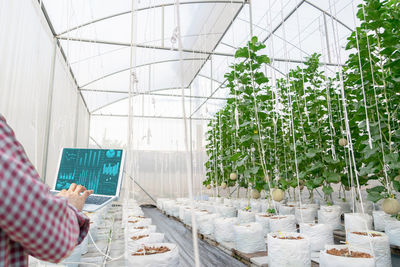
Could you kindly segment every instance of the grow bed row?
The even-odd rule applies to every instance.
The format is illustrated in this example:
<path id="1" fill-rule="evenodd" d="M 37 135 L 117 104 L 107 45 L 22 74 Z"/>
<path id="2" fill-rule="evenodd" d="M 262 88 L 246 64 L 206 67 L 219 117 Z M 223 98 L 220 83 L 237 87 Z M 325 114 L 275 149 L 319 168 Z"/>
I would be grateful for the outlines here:
<path id="1" fill-rule="evenodd" d="M 197 234 L 198 238 L 211 245 L 221 250 L 225 253 L 231 256 L 245 264 L 249 266 L 254 266 L 267 267 L 267 259 L 268 253 L 267 251 L 263 251 L 252 253 L 244 253 L 239 251 L 234 248 L 234 244 L 231 242 L 223 242 L 219 243 L 210 235 L 202 234 L 198 232 Z M 192 226 L 185 224 L 178 218 L 174 216 L 166 214 L 165 211 L 159 210 L 162 213 L 169 218 L 177 221 L 183 224 L 188 230 L 192 231 Z M 312 259 L 312 267 L 320 266 L 318 262 Z"/>

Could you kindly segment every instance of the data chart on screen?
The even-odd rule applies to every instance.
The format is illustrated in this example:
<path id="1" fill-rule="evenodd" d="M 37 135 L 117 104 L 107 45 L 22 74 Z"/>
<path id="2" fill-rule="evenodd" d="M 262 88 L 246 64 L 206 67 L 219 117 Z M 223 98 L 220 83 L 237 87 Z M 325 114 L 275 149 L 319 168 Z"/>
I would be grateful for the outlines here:
<path id="1" fill-rule="evenodd" d="M 83 185 L 88 189 L 94 190 L 94 194 L 115 195 L 117 188 L 122 159 L 123 150 L 101 149 L 72 149 L 66 148 L 63 151 L 59 168 L 56 185 L 56 190 L 68 189 L 71 183 L 74 183 Z"/>

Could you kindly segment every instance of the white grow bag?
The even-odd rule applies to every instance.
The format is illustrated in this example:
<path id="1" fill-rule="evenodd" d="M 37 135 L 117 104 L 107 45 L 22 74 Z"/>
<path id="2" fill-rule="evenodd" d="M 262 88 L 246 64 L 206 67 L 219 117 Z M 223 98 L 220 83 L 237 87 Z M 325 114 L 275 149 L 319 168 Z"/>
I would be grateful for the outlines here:
<path id="1" fill-rule="evenodd" d="M 152 219 L 150 218 L 138 218 L 134 219 L 129 219 L 127 222 L 127 227 L 138 227 L 147 226 L 151 225 L 152 221 Z"/>
<path id="2" fill-rule="evenodd" d="M 342 214 L 343 213 L 349 213 L 351 212 L 351 208 L 350 203 L 346 201 L 347 202 L 340 200 L 336 200 L 338 201 L 334 201 L 335 205 L 337 205 L 341 207 Z"/>
<path id="3" fill-rule="evenodd" d="M 147 246 L 166 246 L 171 250 L 165 253 L 149 255 L 132 256 L 132 253 L 140 249 L 143 245 L 138 245 L 131 249 L 126 251 L 127 266 L 131 266 L 134 267 L 138 266 L 145 267 L 174 267 L 179 266 L 179 252 L 178 248 L 176 244 L 168 243 L 158 243 L 154 244 L 150 244 Z"/>
<path id="4" fill-rule="evenodd" d="M 261 211 L 261 202 L 256 200 L 252 200 L 250 204 L 250 205 L 252 212 L 256 212 L 257 213 Z"/>
<path id="5" fill-rule="evenodd" d="M 234 225 L 238 223 L 238 222 L 237 218 L 218 218 L 214 220 L 214 237 L 217 242 L 233 242 L 234 240 L 234 231 L 232 231 Z"/>
<path id="6" fill-rule="evenodd" d="M 238 225 L 234 225 L 233 229 L 234 231 L 235 249 L 241 252 L 246 253 L 253 253 L 262 251 L 266 251 L 266 246 L 263 233 L 263 229 L 260 223 L 250 223 Z"/>
<path id="7" fill-rule="evenodd" d="M 386 228 L 387 223 L 390 223 L 397 220 L 393 218 L 392 219 L 391 215 L 387 214 L 383 211 L 373 211 L 373 215 L 374 229 L 377 231 L 385 231 L 385 226 Z"/>
<path id="8" fill-rule="evenodd" d="M 296 207 L 295 210 L 295 217 L 296 221 L 298 224 L 303 223 L 314 223 L 317 215 L 317 211 L 315 208 L 311 207 Z"/>
<path id="9" fill-rule="evenodd" d="M 318 212 L 318 223 L 325 224 L 327 224 L 331 226 L 333 230 L 342 228 L 341 221 L 341 210 L 339 206 L 321 206 L 321 208 Z"/>
<path id="10" fill-rule="evenodd" d="M 270 227 L 269 218 L 275 215 L 271 215 L 263 213 L 259 213 L 255 215 L 255 221 L 261 225 L 263 229 L 264 236 L 266 237 L 270 231 Z"/>
<path id="11" fill-rule="evenodd" d="M 310 241 L 308 237 L 302 234 L 297 233 L 277 232 L 268 234 L 268 267 L 283 267 L 281 266 L 290 267 L 307 267 L 311 266 L 311 260 Z M 280 239 L 280 237 L 287 237 L 302 237 L 303 239 L 298 240 Z"/>
<path id="12" fill-rule="evenodd" d="M 391 267 L 391 252 L 390 248 L 389 239 L 387 235 L 383 233 L 374 231 L 369 231 L 368 234 L 373 234 L 380 235 L 375 237 L 366 235 L 355 234 L 354 232 L 348 232 L 348 243 L 353 247 L 357 247 L 369 249 L 372 247 L 376 261 L 376 267 Z M 368 232 L 362 232 L 366 234 Z"/>
<path id="13" fill-rule="evenodd" d="M 324 249 L 326 245 L 330 245 L 334 244 L 333 231 L 330 225 L 324 224 L 317 224 L 301 223 L 300 226 L 300 233 L 304 234 L 310 238 L 311 251 L 319 251 Z"/>
<path id="14" fill-rule="evenodd" d="M 142 236 L 134 234 L 136 235 L 129 236 L 129 239 L 127 243 L 127 248 L 130 250 L 137 246 L 137 245 L 146 244 L 162 243 L 164 240 L 164 233 L 149 233 L 143 235 L 149 235 L 146 237 L 144 237 L 137 240 L 132 240 L 132 237 L 137 236 Z"/>
<path id="15" fill-rule="evenodd" d="M 295 216 L 293 215 L 275 215 L 277 216 L 270 217 L 269 222 L 270 228 L 270 232 L 276 232 L 280 231 L 289 232 L 297 232 L 295 221 Z"/>
<path id="16" fill-rule="evenodd" d="M 254 222 L 255 220 L 255 213 L 251 211 L 238 210 L 238 221 L 240 224 L 245 223 Z"/>
<path id="17" fill-rule="evenodd" d="M 395 221 L 391 221 L 391 222 L 386 224 L 385 231 L 389 238 L 390 243 L 391 245 L 400 246 L 400 221 L 396 220 Z"/>
<path id="18" fill-rule="evenodd" d="M 291 206 L 285 205 L 280 205 L 279 208 L 279 214 L 282 215 L 293 215 L 295 214 L 295 210 L 296 206 L 294 205 L 289 205 Z"/>
<path id="19" fill-rule="evenodd" d="M 191 209 L 187 206 L 180 206 L 179 209 L 179 218 L 181 221 L 182 223 L 184 220 L 184 213 L 186 209 Z"/>
<path id="20" fill-rule="evenodd" d="M 363 231 L 372 230 L 372 216 L 368 214 L 354 213 L 346 213 L 345 216 L 345 228 L 347 232 L 352 231 Z"/>
<path id="21" fill-rule="evenodd" d="M 372 202 L 368 201 L 363 201 L 363 205 L 362 206 L 360 202 L 356 202 L 355 205 L 355 212 L 357 213 L 361 213 L 363 212 L 361 207 L 365 208 L 364 209 L 364 213 L 371 215 L 372 215 L 373 210 L 373 206 Z"/>
<path id="22" fill-rule="evenodd" d="M 207 214 L 200 218 L 198 223 L 199 225 L 199 230 L 201 234 L 210 235 L 212 235 L 214 232 L 214 221 L 216 218 L 220 218 L 218 214 Z"/>
<path id="23" fill-rule="evenodd" d="M 236 208 L 232 206 L 220 205 L 216 205 L 215 208 L 215 213 L 219 214 L 222 217 L 227 218 L 232 217 L 236 217 Z"/>
<path id="24" fill-rule="evenodd" d="M 346 245 L 328 245 L 324 250 L 320 252 L 319 265 L 321 267 L 375 267 L 375 258 L 358 258 L 338 256 L 328 254 L 326 251 L 333 248 L 340 249 L 348 248 Z M 369 253 L 372 257 L 372 253 L 368 250 L 361 248 L 351 248 L 352 250 L 362 252 Z"/>
<path id="25" fill-rule="evenodd" d="M 145 226 L 138 228 L 132 227 L 128 227 L 127 229 L 127 233 L 132 234 L 136 234 L 141 232 L 145 230 L 146 231 L 148 231 L 150 233 L 154 233 L 156 230 L 156 225 L 147 225 L 149 226 Z M 142 228 L 144 229 L 139 229 Z"/>

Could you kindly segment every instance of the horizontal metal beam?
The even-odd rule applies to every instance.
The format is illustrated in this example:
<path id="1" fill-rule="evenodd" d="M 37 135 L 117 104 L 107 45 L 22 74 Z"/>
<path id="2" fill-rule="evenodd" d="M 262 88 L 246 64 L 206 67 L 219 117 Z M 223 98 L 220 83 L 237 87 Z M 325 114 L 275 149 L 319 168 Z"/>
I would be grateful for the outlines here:
<path id="1" fill-rule="evenodd" d="M 301 0 L 283 19 L 271 32 L 266 36 L 262 42 L 265 43 L 280 27 L 294 14 L 297 10 L 305 1 L 306 0 Z"/>
<path id="2" fill-rule="evenodd" d="M 329 13 L 321 8 L 310 2 L 306 0 L 305 0 L 305 4 L 306 3 L 318 10 L 330 17 L 332 17 L 330 18 L 336 21 L 340 24 L 346 28 L 350 31 L 351 31 L 352 33 L 353 29 L 334 16 Z"/>
<path id="3" fill-rule="evenodd" d="M 165 94 L 161 93 L 145 92 L 138 92 L 134 95 L 132 96 L 145 95 L 154 96 L 173 97 L 182 97 L 182 95 L 178 94 Z M 118 91 L 106 90 L 86 89 L 79 89 L 83 92 L 91 92 L 108 93 L 125 94 L 129 94 L 129 91 Z M 206 96 L 198 96 L 188 95 L 184 95 L 185 98 L 205 99 L 208 97 Z M 226 100 L 226 98 L 219 97 L 215 97 L 210 99 L 222 100 Z"/>
<path id="4" fill-rule="evenodd" d="M 100 18 L 81 24 L 73 27 L 64 31 L 57 35 L 59 36 L 63 35 L 67 33 L 81 28 L 98 22 L 116 17 L 128 14 L 132 12 L 132 10 L 128 10 Z M 226 3 L 233 4 L 241 4 L 244 2 L 242 1 L 233 1 L 225 0 L 227 1 L 220 0 L 222 1 L 214 0 L 211 0 L 207 1 L 196 1 L 184 2 L 180 2 L 180 5 L 195 4 L 202 4 L 215 3 L 228 4 Z M 160 8 L 170 6 L 176 5 L 175 1 L 171 3 L 167 3 L 156 5 L 140 8 L 134 10 L 134 12 L 142 11 L 150 9 Z"/>
<path id="5" fill-rule="evenodd" d="M 118 46 L 122 46 L 131 47 L 131 43 L 123 42 L 117 42 L 104 40 L 94 39 L 81 38 L 67 37 L 56 37 L 60 40 L 72 41 L 83 42 L 98 44 L 114 45 Z M 211 52 L 196 50 L 186 49 L 182 49 L 182 52 L 198 54 L 214 55 L 225 56 L 234 56 L 233 54 L 229 53 L 215 52 Z M 178 48 L 168 47 L 156 46 L 152 45 L 138 44 L 133 44 L 133 47 L 142 48 L 153 49 L 179 52 Z"/>
<path id="6" fill-rule="evenodd" d="M 134 118 L 157 119 L 165 119 L 178 120 L 182 120 L 183 118 L 183 117 L 165 116 L 154 116 L 136 115 L 131 116 Z M 128 115 L 116 114 L 91 114 L 91 116 L 106 117 L 128 117 Z M 192 117 L 189 119 L 196 120 L 210 120 L 213 118 L 192 118 Z"/>
<path id="7" fill-rule="evenodd" d="M 97 40 L 82 39 L 74 38 L 59 38 L 62 39 L 72 41 L 79 41 L 93 43 L 100 43 L 112 45 L 130 46 L 130 43 L 123 43 L 107 41 Z M 234 57 L 234 54 L 230 53 L 212 52 L 208 52 L 195 50 L 191 50 L 183 49 L 182 52 L 194 53 L 212 55 L 223 56 Z M 284 62 L 300 63 L 304 63 L 307 62 L 303 60 L 287 59 L 270 57 L 271 61 Z M 177 51 L 176 47 L 172 49 L 170 48 L 156 46 L 140 45 L 134 44 L 133 46 L 142 48 L 155 49 L 166 50 L 170 50 Z M 322 62 L 319 64 L 324 65 L 329 65 L 336 66 L 339 64 Z"/>
<path id="8" fill-rule="evenodd" d="M 131 69 L 132 68 L 128 67 L 111 73 L 106 74 L 91 81 L 86 83 L 78 88 L 82 88 L 95 82 L 114 75 L 118 74 L 122 72 L 127 71 Z M 171 59 L 169 60 L 165 60 L 152 62 L 134 66 L 132 69 L 147 66 L 157 64 L 159 64 L 171 62 L 176 62 L 180 60 L 178 59 Z M 183 61 L 194 61 L 198 60 L 201 61 L 206 60 L 203 58 L 184 58 Z"/>

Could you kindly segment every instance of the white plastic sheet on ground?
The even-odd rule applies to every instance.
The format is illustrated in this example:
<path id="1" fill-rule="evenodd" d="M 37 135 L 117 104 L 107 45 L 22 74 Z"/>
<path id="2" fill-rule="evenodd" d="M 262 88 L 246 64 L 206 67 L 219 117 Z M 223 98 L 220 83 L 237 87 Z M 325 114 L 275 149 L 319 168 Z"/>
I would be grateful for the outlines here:
<path id="1" fill-rule="evenodd" d="M 391 267 L 391 252 L 390 248 L 389 239 L 387 235 L 383 233 L 375 231 L 368 231 L 369 235 L 362 235 L 351 232 L 348 233 L 348 242 L 351 246 L 356 247 L 360 247 L 368 249 L 371 249 L 371 245 L 376 261 L 376 267 Z M 371 235 L 373 234 L 380 235 L 375 237 Z M 361 232 L 366 234 L 368 232 Z"/>
<path id="2" fill-rule="evenodd" d="M 319 251 L 324 249 L 326 245 L 330 245 L 334 244 L 333 233 L 332 227 L 330 225 L 324 224 L 317 224 L 301 223 L 300 226 L 300 233 L 301 233 L 309 237 L 311 246 L 311 251 Z"/>
<path id="3" fill-rule="evenodd" d="M 389 238 L 390 243 L 391 245 L 400 246 L 400 221 L 396 220 L 394 221 L 389 222 L 391 223 L 386 224 L 385 231 Z"/>
<path id="4" fill-rule="evenodd" d="M 321 251 L 319 261 L 320 259 L 319 266 L 322 267 L 374 267 L 375 265 L 375 259 L 373 258 L 360 258 L 344 257 L 331 255 L 326 253 L 326 250 L 332 249 L 332 248 L 341 249 L 347 248 L 347 246 L 345 245 L 327 245 L 325 249 L 325 250 Z M 361 248 L 351 248 L 352 250 L 357 251 L 369 253 L 370 253 L 371 256 L 373 254 L 368 250 Z"/>
<path id="5" fill-rule="evenodd" d="M 296 233 L 278 232 L 268 234 L 268 267 L 279 267 L 286 266 L 307 267 L 311 266 L 311 260 L 310 241 L 308 237 L 302 234 Z M 288 236 L 297 237 L 302 237 L 303 239 L 296 240 L 282 239 L 278 237 L 286 237 Z"/>
<path id="6" fill-rule="evenodd" d="M 345 228 L 347 232 L 352 231 L 363 231 L 372 230 L 372 216 L 368 214 L 356 213 L 346 213 L 344 219 L 345 217 Z"/>
<path id="7" fill-rule="evenodd" d="M 126 250 L 126 257 L 128 266 L 134 267 L 132 266 L 151 267 L 174 267 L 179 266 L 179 250 L 176 244 L 168 243 L 155 243 L 148 246 L 164 246 L 169 247 L 170 251 L 164 253 L 158 254 L 138 256 L 132 256 L 132 252 L 133 253 L 138 250 L 143 246 L 139 245 L 132 248 Z"/>
<path id="8" fill-rule="evenodd" d="M 297 232 L 295 221 L 295 216 L 293 215 L 277 215 L 270 218 L 269 222 L 270 226 L 270 231 L 273 232 L 283 231 L 286 232 Z"/>
<path id="9" fill-rule="evenodd" d="M 233 229 L 234 233 L 235 249 L 241 252 L 246 253 L 253 253 L 267 250 L 266 249 L 266 246 L 263 233 L 263 229 L 260 223 L 253 222 L 255 223 L 250 223 L 238 225 L 234 225 Z"/>
<path id="10" fill-rule="evenodd" d="M 238 219 L 236 218 L 216 218 L 214 222 L 214 237 L 217 242 L 233 242 L 234 240 L 234 231 L 232 231 L 234 225 L 238 223 Z"/>

